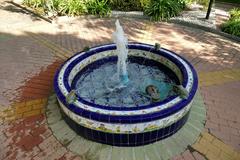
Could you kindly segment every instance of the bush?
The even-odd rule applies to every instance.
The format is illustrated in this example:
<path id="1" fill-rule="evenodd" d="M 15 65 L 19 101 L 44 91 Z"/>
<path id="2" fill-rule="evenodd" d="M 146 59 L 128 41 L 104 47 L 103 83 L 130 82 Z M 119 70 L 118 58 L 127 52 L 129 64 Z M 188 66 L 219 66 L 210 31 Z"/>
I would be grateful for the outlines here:
<path id="1" fill-rule="evenodd" d="M 151 1 L 147 7 L 144 12 L 146 15 L 150 16 L 151 20 L 157 21 L 162 20 L 167 20 L 171 18 L 172 17 L 179 15 L 179 14 L 185 7 L 185 1 L 183 0 L 151 0 Z"/>
<path id="2" fill-rule="evenodd" d="M 52 13 L 60 15 L 76 16 L 88 13 L 91 14 L 103 16 L 105 16 L 109 14 L 111 10 L 110 9 L 108 0 L 24 0 L 23 3 L 24 4 L 36 10 L 43 10 L 43 11 L 45 14 Z"/>
<path id="3" fill-rule="evenodd" d="M 76 16 L 86 13 L 87 11 L 86 5 L 85 5 L 84 1 L 80 0 L 51 0 L 52 1 L 58 1 L 54 4 L 56 4 L 56 6 L 54 6 L 57 10 L 59 14 L 63 15 Z M 57 5 L 58 3 L 58 7 Z"/>
<path id="4" fill-rule="evenodd" d="M 222 31 L 233 35 L 238 36 L 240 37 L 240 18 L 238 19 L 236 19 L 230 20 L 225 23 L 221 25 L 221 29 Z"/>
<path id="5" fill-rule="evenodd" d="M 108 3 L 108 0 L 91 0 L 87 2 L 87 9 L 89 14 L 98 15 L 102 17 L 102 16 L 106 16 L 110 14 L 111 10 Z"/>
<path id="6" fill-rule="evenodd" d="M 235 8 L 229 11 L 230 17 L 230 19 L 240 19 L 240 8 Z"/>
<path id="7" fill-rule="evenodd" d="M 148 4 L 149 4 L 150 0 L 110 0 L 110 3 L 111 9 L 115 10 L 126 11 L 143 11 Z"/>
<path id="8" fill-rule="evenodd" d="M 45 0 L 24 0 L 23 3 L 24 4 L 27 6 L 34 8 L 34 9 L 39 8 L 43 8 L 45 6 L 46 2 Z"/>
<path id="9" fill-rule="evenodd" d="M 221 29 L 222 31 L 233 35 L 238 36 L 240 37 L 240 8 L 236 8 L 231 10 L 230 9 L 229 15 L 230 13 L 230 19 L 226 22 L 221 25 Z"/>

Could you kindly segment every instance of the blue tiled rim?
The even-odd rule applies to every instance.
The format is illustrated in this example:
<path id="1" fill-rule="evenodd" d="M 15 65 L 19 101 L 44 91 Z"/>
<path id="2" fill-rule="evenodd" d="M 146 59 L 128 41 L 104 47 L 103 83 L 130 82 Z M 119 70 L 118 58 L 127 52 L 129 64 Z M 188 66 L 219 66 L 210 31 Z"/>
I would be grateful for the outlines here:
<path id="1" fill-rule="evenodd" d="M 174 134 L 179 130 L 182 128 L 182 127 L 186 122 L 189 116 L 190 111 L 184 116 L 181 119 L 167 127 L 152 131 L 140 133 L 125 134 L 109 133 L 104 132 L 95 130 L 81 126 L 70 118 L 61 110 L 61 115 L 62 113 L 63 118 L 70 127 L 77 133 L 86 139 L 105 144 L 110 145 L 123 147 L 140 146 L 148 144 L 153 143 L 166 138 Z"/>
<path id="2" fill-rule="evenodd" d="M 141 45 L 136 45 L 135 43 L 133 44 L 129 44 L 128 47 L 130 49 L 137 49 L 154 53 L 155 54 L 163 56 L 167 58 L 173 62 L 179 67 L 181 71 L 183 76 L 183 80 L 182 84 L 185 88 L 186 87 L 188 76 L 184 66 L 178 61 L 176 59 L 165 52 L 163 51 L 159 51 L 155 50 L 153 46 L 149 47 L 148 47 Z M 146 109 L 149 108 L 161 105 L 171 101 L 172 100 L 178 96 L 173 96 L 169 97 L 163 101 L 156 103 L 148 105 L 143 106 L 129 107 L 115 107 L 99 105 L 85 100 L 82 98 L 78 96 L 78 101 L 79 101 L 84 104 L 91 106 L 93 106 L 97 108 L 109 110 L 121 110 L 125 111 Z M 72 89 L 71 87 L 68 83 L 68 78 L 70 73 L 74 66 L 84 59 L 94 54 L 105 51 L 112 50 L 116 49 L 116 45 L 108 46 L 103 45 L 101 48 L 94 50 L 94 49 L 88 52 L 86 52 L 81 56 L 74 60 L 68 67 L 65 71 L 64 76 L 64 85 L 68 91 L 69 93 Z"/>
<path id="3" fill-rule="evenodd" d="M 196 92 L 198 85 L 197 75 L 192 65 L 183 58 L 178 55 L 177 56 L 183 59 L 190 67 L 193 74 L 193 85 L 188 98 L 179 102 L 179 103 L 171 107 L 161 111 L 143 115 L 132 115 L 126 116 L 110 115 L 106 115 L 98 113 L 95 113 L 85 110 L 74 105 L 67 105 L 65 100 L 65 96 L 61 92 L 59 88 L 57 80 L 58 76 L 58 72 L 56 73 L 54 82 L 54 86 L 58 99 L 70 110 L 76 114 L 80 116 L 98 121 L 112 123 L 129 123 L 146 122 L 158 119 L 164 118 L 179 111 L 191 102 Z M 154 50 L 154 46 L 140 43 L 129 43 L 129 49 L 136 49 L 148 51 L 156 54 L 160 54 L 165 57 L 169 59 L 173 62 L 179 67 L 182 72 L 183 76 L 183 86 L 185 87 L 187 83 L 187 74 L 185 68 L 181 65 L 179 61 L 172 57 L 163 50 L 165 50 L 175 54 L 174 52 L 164 49 L 161 51 Z M 162 102 L 140 107 L 125 108 L 123 107 L 115 108 L 117 107 L 102 106 L 94 104 L 89 102 L 85 102 L 78 98 L 79 101 L 83 103 L 97 108 L 101 108 L 111 110 L 125 110 L 123 111 L 131 110 L 135 110 L 154 107 L 169 102 L 176 97 L 171 97 Z M 79 58 L 74 61 L 78 64 L 79 60 L 83 59 L 91 55 L 104 51 L 113 49 L 117 48 L 113 45 L 109 46 L 104 45 L 96 48 L 92 48 L 89 52 L 84 52 L 84 54 L 81 52 L 76 54 L 83 54 Z M 67 82 L 67 79 L 72 67 L 75 65 L 71 64 L 68 66 L 71 67 L 66 69 L 64 77 L 64 84 L 69 92 L 71 89 Z"/>

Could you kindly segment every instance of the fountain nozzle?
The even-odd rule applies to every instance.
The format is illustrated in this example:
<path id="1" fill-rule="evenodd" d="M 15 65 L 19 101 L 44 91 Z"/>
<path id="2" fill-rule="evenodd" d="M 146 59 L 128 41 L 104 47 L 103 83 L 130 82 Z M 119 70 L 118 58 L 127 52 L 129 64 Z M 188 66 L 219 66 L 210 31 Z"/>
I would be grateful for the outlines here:
<path id="1" fill-rule="evenodd" d="M 129 81 L 129 79 L 127 74 L 123 75 L 120 76 L 121 81 L 125 86 Z"/>

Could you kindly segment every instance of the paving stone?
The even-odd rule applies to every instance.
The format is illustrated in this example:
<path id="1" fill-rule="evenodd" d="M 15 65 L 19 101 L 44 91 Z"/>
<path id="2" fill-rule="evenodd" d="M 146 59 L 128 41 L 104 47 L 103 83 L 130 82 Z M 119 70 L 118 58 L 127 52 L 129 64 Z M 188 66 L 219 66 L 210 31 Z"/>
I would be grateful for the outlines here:
<path id="1" fill-rule="evenodd" d="M 159 152 L 159 154 L 161 158 L 161 159 L 166 160 L 170 158 L 170 154 L 172 154 L 168 152 L 170 152 L 168 147 L 167 149 L 162 141 L 159 142 L 155 144 L 157 145 L 154 145 L 155 151 L 155 152 Z"/>
<path id="2" fill-rule="evenodd" d="M 183 142 L 175 138 L 177 137 L 173 136 L 172 136 L 172 142 L 173 140 L 174 144 L 177 144 L 175 145 L 179 147 L 178 148 L 180 151 L 181 152 L 185 150 L 186 149 L 186 145 L 183 143 L 181 143 Z"/>
<path id="3" fill-rule="evenodd" d="M 160 143 L 159 142 L 153 145 L 153 151 L 157 157 L 160 157 L 158 158 L 162 160 L 163 158 L 162 154 L 160 153 L 163 151 L 159 151 L 159 149 L 160 148 L 156 147 L 156 144 Z"/>
<path id="4" fill-rule="evenodd" d="M 192 126 L 191 123 L 186 123 L 184 127 L 194 136 L 195 136 L 197 139 L 200 134 L 203 127 L 199 129 L 200 128 L 195 127 L 194 124 Z"/>
<path id="5" fill-rule="evenodd" d="M 195 151 L 195 152 L 192 153 L 195 159 L 198 160 L 206 160 L 206 158 L 202 155 L 199 153 Z"/>
<path id="6" fill-rule="evenodd" d="M 63 120 L 59 120 L 61 121 L 58 121 L 55 123 L 51 125 L 49 125 L 51 129 L 55 132 L 57 132 L 63 128 L 67 128 L 68 127 L 65 121 Z"/>
<path id="7" fill-rule="evenodd" d="M 49 160 L 59 159 L 60 158 L 67 152 L 66 148 L 62 147 L 56 150 L 54 151 L 56 152 L 54 152 L 47 157 Z"/>
<path id="8" fill-rule="evenodd" d="M 48 102 L 56 103 L 57 99 L 56 94 L 53 94 L 48 97 Z"/>
<path id="9" fill-rule="evenodd" d="M 183 138 L 182 133 L 179 133 L 180 131 L 179 132 L 173 135 L 172 138 L 177 142 L 175 143 L 182 144 L 183 147 L 187 146 L 189 144 L 184 140 L 184 136 Z"/>
<path id="10" fill-rule="evenodd" d="M 107 147 L 110 147 L 108 146 L 103 144 L 92 142 L 91 141 L 92 145 L 91 146 L 85 155 L 84 155 L 86 159 L 94 160 L 98 160 L 100 156 L 101 150 Z"/>
<path id="11" fill-rule="evenodd" d="M 203 114 L 197 112 L 191 111 L 192 113 L 192 115 L 194 118 L 202 120 L 205 119 L 206 116 Z"/>
<path id="12" fill-rule="evenodd" d="M 62 118 L 60 112 L 56 110 L 56 111 L 51 113 L 51 116 L 47 115 L 49 116 L 48 120 L 47 118 L 48 124 L 52 125 L 52 124 L 56 123 L 61 120 L 62 120 Z"/>
<path id="13" fill-rule="evenodd" d="M 47 110 L 46 114 L 48 118 L 47 119 L 48 123 L 51 124 L 55 123 L 61 120 L 62 118 L 59 108 L 56 108 L 59 106 L 53 105 L 57 107 L 53 109 L 47 109 Z"/>
<path id="14" fill-rule="evenodd" d="M 156 150 L 154 146 L 154 144 L 149 144 L 151 145 L 148 145 L 144 147 L 145 149 L 145 154 L 147 154 L 147 156 L 148 156 L 150 160 L 156 160 L 154 159 L 158 160 L 161 160 L 161 158 L 158 152 L 156 155 L 156 151 L 154 150 Z"/>
<path id="15" fill-rule="evenodd" d="M 190 118 L 188 123 L 185 123 L 190 126 L 196 130 L 196 131 L 201 132 L 202 131 L 204 127 L 204 123 L 202 121 L 202 123 L 196 120 L 192 120 Z"/>
<path id="16" fill-rule="evenodd" d="M 42 150 L 47 150 L 52 151 L 60 147 L 61 147 L 61 145 L 52 134 L 51 136 L 46 139 L 40 144 L 39 143 L 39 148 Z"/>
<path id="17" fill-rule="evenodd" d="M 201 113 L 205 114 L 206 112 L 206 108 L 204 107 L 205 105 L 203 99 L 199 99 L 201 100 L 194 100 L 192 104 L 193 105 L 192 109 L 194 112 Z"/>
<path id="18" fill-rule="evenodd" d="M 101 151 L 99 155 L 100 155 L 99 158 L 99 160 L 111 160 L 112 158 L 112 151 L 113 147 L 111 146 L 107 147 L 104 147 Z"/>
<path id="19" fill-rule="evenodd" d="M 111 160 L 123 160 L 123 156 L 119 156 L 122 155 L 122 147 L 117 147 L 113 146 L 112 149 L 111 156 Z"/>
<path id="20" fill-rule="evenodd" d="M 46 106 L 47 110 L 47 114 L 49 112 L 53 112 L 57 110 L 59 110 L 59 106 L 55 103 L 51 104 L 49 104 Z"/>
<path id="21" fill-rule="evenodd" d="M 60 143 L 64 145 L 64 146 L 68 144 L 76 137 L 76 133 L 71 129 L 67 126 L 65 127 L 63 126 L 59 131 L 58 129 L 55 133 L 53 130 L 53 133 L 60 142 Z"/>
<path id="22" fill-rule="evenodd" d="M 195 160 L 195 159 L 192 154 L 191 154 L 189 150 L 186 150 L 182 155 L 185 160 Z"/>
<path id="23" fill-rule="evenodd" d="M 83 138 L 79 136 L 76 136 L 71 142 L 68 146 L 69 149 L 75 153 L 80 155 L 84 155 L 86 152 L 87 154 L 87 152 L 93 144 L 92 145 L 91 141 L 88 141 Z"/>
<path id="24" fill-rule="evenodd" d="M 193 142 L 191 134 L 190 134 L 186 131 L 182 131 L 185 129 L 183 127 L 181 131 L 182 132 L 178 132 L 180 133 L 175 136 L 174 134 L 175 139 L 176 137 L 177 142 L 182 143 L 186 146 L 192 143 Z M 188 136 L 190 135 L 191 137 Z M 189 139 L 190 138 L 192 139 Z"/>
<path id="25" fill-rule="evenodd" d="M 124 147 L 123 146 L 122 151 L 123 160 L 132 160 L 133 158 L 133 147 Z"/>
<path id="26" fill-rule="evenodd" d="M 165 142 L 166 148 L 168 148 L 169 151 L 171 151 L 171 153 L 170 157 L 176 156 L 177 155 L 184 151 L 186 148 L 186 146 L 183 147 L 178 144 L 173 138 L 168 138 L 168 140 L 167 138 Z"/>
<path id="27" fill-rule="evenodd" d="M 144 153 L 144 148 L 142 147 L 134 147 L 133 150 L 133 158 L 134 156 L 133 160 L 145 160 L 145 154 L 144 156 L 145 151 Z"/>

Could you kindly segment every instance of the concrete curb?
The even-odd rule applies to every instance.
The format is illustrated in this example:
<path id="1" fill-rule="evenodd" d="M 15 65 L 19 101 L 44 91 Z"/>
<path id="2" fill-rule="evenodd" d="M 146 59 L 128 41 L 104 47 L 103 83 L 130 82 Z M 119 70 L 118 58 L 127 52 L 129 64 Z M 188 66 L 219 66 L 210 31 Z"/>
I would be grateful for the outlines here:
<path id="1" fill-rule="evenodd" d="M 207 32 L 209 32 L 222 36 L 231 40 L 233 40 L 237 42 L 240 42 L 240 37 L 239 37 L 232 35 L 229 34 L 218 30 L 216 29 L 211 28 L 203 26 L 196 24 L 191 23 L 179 20 L 171 20 L 167 21 L 170 23 L 179 24 L 185 26 L 199 29 L 203 30 Z"/>
<path id="2" fill-rule="evenodd" d="M 114 18 L 123 17 L 134 18 L 143 19 L 147 19 L 149 20 L 150 18 L 148 16 L 144 15 L 144 13 L 140 11 L 129 11 L 131 12 L 117 11 L 113 10 L 111 13 L 111 16 L 109 16 Z"/>
<path id="3" fill-rule="evenodd" d="M 44 20 L 50 23 L 51 23 L 51 20 L 50 19 L 43 16 L 35 12 L 31 9 L 24 6 L 13 1 L 7 1 L 7 3 L 9 3 L 26 11 Z"/>

